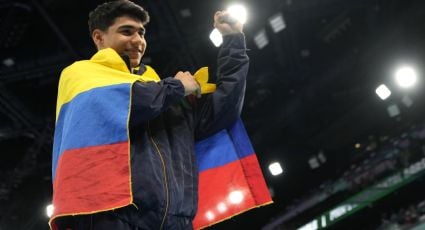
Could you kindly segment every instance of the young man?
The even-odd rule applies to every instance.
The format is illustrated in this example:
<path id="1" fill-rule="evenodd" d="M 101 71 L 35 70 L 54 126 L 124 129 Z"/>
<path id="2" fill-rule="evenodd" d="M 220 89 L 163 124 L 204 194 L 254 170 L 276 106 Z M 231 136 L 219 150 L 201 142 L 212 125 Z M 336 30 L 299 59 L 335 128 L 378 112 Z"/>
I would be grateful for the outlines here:
<path id="1" fill-rule="evenodd" d="M 98 51 L 90 60 L 80 61 L 68 66 L 62 73 L 59 86 L 52 168 L 53 180 L 53 203 L 55 210 L 49 225 L 54 229 L 192 229 L 192 221 L 197 211 L 198 201 L 198 172 L 194 155 L 194 142 L 225 128 L 239 117 L 242 106 L 249 60 L 246 54 L 245 42 L 241 23 L 227 21 L 227 12 L 219 11 L 214 16 L 214 25 L 224 36 L 218 59 L 217 90 L 213 93 L 199 96 L 202 89 L 191 73 L 179 71 L 174 77 L 160 79 L 153 69 L 140 63 L 147 46 L 145 38 L 145 26 L 149 21 L 148 13 L 144 9 L 130 1 L 120 0 L 99 5 L 89 16 L 89 30 Z"/>

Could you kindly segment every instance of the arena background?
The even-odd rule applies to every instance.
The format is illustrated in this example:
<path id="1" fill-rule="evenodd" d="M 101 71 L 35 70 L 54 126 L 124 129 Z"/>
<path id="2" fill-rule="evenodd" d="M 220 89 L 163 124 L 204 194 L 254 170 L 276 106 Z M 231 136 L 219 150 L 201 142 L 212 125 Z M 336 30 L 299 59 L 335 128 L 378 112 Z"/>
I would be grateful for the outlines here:
<path id="1" fill-rule="evenodd" d="M 417 0 L 240 0 L 248 8 L 248 21 L 244 26 L 251 62 L 244 108 L 242 116 L 250 135 L 275 204 L 250 211 L 212 227 L 211 229 L 397 229 L 420 229 L 419 225 L 424 221 L 425 203 L 424 169 L 425 165 L 425 106 L 423 77 L 425 57 L 425 1 Z M 77 60 L 89 58 L 95 51 L 87 30 L 87 13 L 103 1 L 61 0 L 0 0 L 0 229 L 48 229 L 46 211 L 46 206 L 51 203 L 51 155 L 57 85 L 61 69 Z M 226 8 L 232 1 L 162 0 L 137 1 L 150 12 L 151 22 L 147 27 L 148 49 L 143 61 L 158 70 L 160 76 L 172 76 L 179 70 L 192 71 L 207 64 L 214 72 L 217 49 L 208 38 L 212 28 L 212 15 L 217 10 Z M 395 72 L 400 65 L 409 65 L 417 71 L 417 82 L 413 88 L 399 88 L 394 80 Z M 382 101 L 374 91 L 382 83 L 392 91 L 389 98 Z M 267 166 L 278 161 L 283 169 L 283 174 L 272 176 Z"/>

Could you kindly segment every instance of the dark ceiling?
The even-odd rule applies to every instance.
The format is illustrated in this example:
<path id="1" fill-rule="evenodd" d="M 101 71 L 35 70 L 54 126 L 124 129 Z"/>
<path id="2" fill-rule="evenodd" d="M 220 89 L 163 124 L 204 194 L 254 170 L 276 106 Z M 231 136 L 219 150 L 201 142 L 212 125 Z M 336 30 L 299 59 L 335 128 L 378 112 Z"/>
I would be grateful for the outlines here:
<path id="1" fill-rule="evenodd" d="M 365 143 L 372 137 L 395 135 L 412 124 L 423 121 L 421 116 L 425 109 L 422 82 L 412 91 L 400 91 L 393 83 L 393 70 L 399 63 L 412 63 L 420 72 L 425 60 L 425 1 L 417 0 L 257 0 L 240 1 L 249 7 L 249 20 L 245 27 L 251 62 L 243 116 L 268 184 L 274 195 L 275 204 L 254 210 L 213 227 L 217 229 L 257 229 L 284 212 L 289 205 L 325 181 L 339 176 L 351 163 L 358 151 L 354 149 L 354 143 Z M 0 229 L 48 229 L 44 211 L 51 198 L 51 153 L 57 85 L 61 69 L 77 60 L 89 58 L 95 51 L 88 35 L 87 13 L 102 1 L 60 0 L 0 0 L 0 92 Z M 226 7 L 232 1 L 154 0 L 138 2 L 150 12 L 151 22 L 147 27 L 148 50 L 143 61 L 155 68 L 162 76 L 170 76 L 180 70 L 193 71 L 208 64 L 213 70 L 217 50 L 208 39 L 212 27 L 212 16 L 215 11 Z M 284 16 L 286 28 L 277 34 L 272 31 L 268 19 L 279 12 Z M 383 82 L 395 90 L 389 100 L 381 101 L 375 94 L 375 88 Z M 271 176 L 267 168 L 272 161 L 280 161 L 284 168 L 284 173 L 276 177 Z M 308 159 L 320 153 L 326 157 L 326 163 L 314 170 L 309 167 Z M 253 38 L 264 29 L 270 43 L 262 49 L 257 48 Z M 400 104 L 400 116 L 390 117 L 386 107 L 392 104 Z M 402 106 L 401 99 L 407 95 L 413 102 L 412 106 Z M 181 10 L 190 10 L 190 16 L 182 17 Z"/>

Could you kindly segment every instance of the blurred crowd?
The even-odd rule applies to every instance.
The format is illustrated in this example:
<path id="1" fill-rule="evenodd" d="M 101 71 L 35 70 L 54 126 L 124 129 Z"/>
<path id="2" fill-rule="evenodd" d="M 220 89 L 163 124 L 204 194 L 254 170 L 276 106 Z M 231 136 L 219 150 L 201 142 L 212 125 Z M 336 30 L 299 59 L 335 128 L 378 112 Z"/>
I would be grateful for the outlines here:
<path id="1" fill-rule="evenodd" d="M 352 155 L 350 166 L 345 168 L 334 180 L 329 180 L 321 184 L 318 189 L 313 190 L 303 197 L 295 201 L 292 205 L 288 206 L 284 219 L 289 220 L 312 207 L 324 202 L 331 200 L 340 202 L 345 199 L 359 192 L 368 187 L 375 186 L 381 181 L 400 172 L 404 175 L 408 172 L 412 171 L 416 173 L 425 169 L 425 123 L 412 125 L 403 132 L 393 136 L 370 136 L 365 140 L 357 145 Z M 383 225 L 390 223 L 401 226 L 408 223 L 420 221 L 424 218 L 423 213 L 425 207 L 424 201 L 417 205 L 412 205 L 407 208 L 401 209 L 399 213 L 392 213 L 390 217 L 386 217 Z"/>
<path id="2" fill-rule="evenodd" d="M 411 204 L 395 212 L 383 214 L 381 221 L 382 222 L 378 230 L 396 230 L 425 229 L 425 199 L 417 204 Z"/>

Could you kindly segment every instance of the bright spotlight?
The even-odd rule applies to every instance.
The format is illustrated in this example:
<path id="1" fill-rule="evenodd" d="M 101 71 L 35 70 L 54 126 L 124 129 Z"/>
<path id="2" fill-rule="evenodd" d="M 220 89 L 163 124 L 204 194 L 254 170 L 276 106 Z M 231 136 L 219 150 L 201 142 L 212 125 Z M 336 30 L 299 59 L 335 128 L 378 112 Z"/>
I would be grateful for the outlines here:
<path id="1" fill-rule="evenodd" d="M 387 99 L 391 94 L 391 92 L 386 85 L 383 84 L 376 88 L 376 91 L 375 91 L 378 96 L 383 100 Z"/>
<path id="2" fill-rule="evenodd" d="M 244 196 L 242 192 L 237 190 L 236 191 L 232 191 L 229 195 L 229 202 L 233 204 L 238 204 L 242 202 L 244 198 Z"/>
<path id="3" fill-rule="evenodd" d="M 214 29 L 210 34 L 210 39 L 216 47 L 218 47 L 222 44 L 223 40 L 223 38 L 220 32 L 216 29 Z"/>
<path id="4" fill-rule="evenodd" d="M 52 216 L 54 209 L 53 205 L 51 204 L 49 204 L 46 208 L 46 213 L 49 218 Z"/>
<path id="5" fill-rule="evenodd" d="M 240 22 L 243 24 L 246 22 L 247 18 L 247 11 L 245 7 L 241 5 L 233 5 L 226 9 L 232 19 Z M 223 38 L 220 32 L 216 29 L 214 29 L 210 34 L 210 39 L 216 47 L 219 47 L 222 43 L 223 42 Z"/>
<path id="6" fill-rule="evenodd" d="M 206 216 L 206 218 L 210 221 L 214 219 L 215 217 L 214 213 L 210 211 L 208 211 L 205 216 Z"/>
<path id="7" fill-rule="evenodd" d="M 217 207 L 218 211 L 221 213 L 225 212 L 227 209 L 227 205 L 226 207 L 225 203 L 222 202 L 218 204 Z"/>
<path id="8" fill-rule="evenodd" d="M 245 7 L 241 5 L 237 4 L 239 5 L 233 5 L 228 8 L 227 7 L 227 12 L 229 13 L 231 17 L 235 18 L 235 19 L 243 24 L 247 21 L 247 11 Z"/>
<path id="9" fill-rule="evenodd" d="M 283 171 L 281 166 L 280 163 L 276 162 L 273 163 L 269 165 L 269 170 L 273 176 L 275 176 L 281 174 Z"/>
<path id="10" fill-rule="evenodd" d="M 417 77 L 416 71 L 411 67 L 405 66 L 406 67 L 402 67 L 397 70 L 395 76 L 396 80 L 400 87 L 404 88 L 408 88 L 413 86 L 416 83 Z"/>

